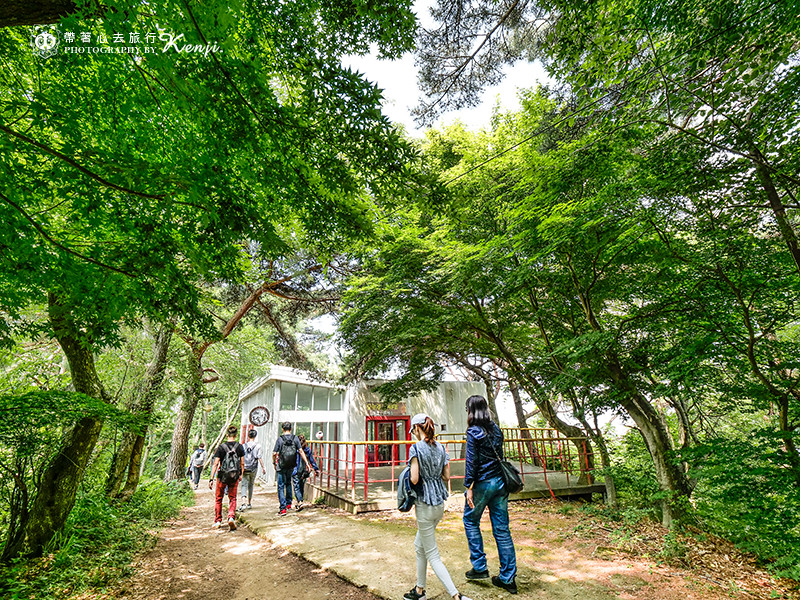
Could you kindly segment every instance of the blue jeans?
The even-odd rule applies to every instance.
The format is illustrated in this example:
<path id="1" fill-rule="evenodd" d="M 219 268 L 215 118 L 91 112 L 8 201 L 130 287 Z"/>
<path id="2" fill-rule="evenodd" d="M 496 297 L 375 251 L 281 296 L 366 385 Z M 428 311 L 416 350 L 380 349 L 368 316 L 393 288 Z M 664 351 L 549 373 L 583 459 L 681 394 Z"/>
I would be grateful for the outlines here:
<path id="1" fill-rule="evenodd" d="M 508 583 L 514 580 L 517 572 L 515 550 L 509 528 L 508 501 L 508 494 L 500 477 L 495 477 L 484 481 L 476 482 L 473 486 L 473 499 L 474 509 L 465 503 L 463 519 L 472 565 L 476 571 L 487 571 L 487 566 L 480 526 L 480 521 L 484 511 L 488 506 L 493 535 L 497 546 L 501 566 L 499 576 L 501 581 Z"/>
<path id="2" fill-rule="evenodd" d="M 295 497 L 298 501 L 298 502 L 302 502 L 304 495 L 304 487 L 307 477 L 299 478 L 297 474 L 293 474 L 292 477 L 294 491 Z"/>
<path id="3" fill-rule="evenodd" d="M 192 481 L 195 488 L 197 488 L 199 483 L 200 478 L 203 468 L 202 466 L 193 466 L 191 467 L 192 471 Z"/>
<path id="4" fill-rule="evenodd" d="M 279 501 L 281 510 L 286 509 L 288 505 L 290 505 L 292 501 L 292 470 L 287 471 L 277 471 L 277 488 Z"/>

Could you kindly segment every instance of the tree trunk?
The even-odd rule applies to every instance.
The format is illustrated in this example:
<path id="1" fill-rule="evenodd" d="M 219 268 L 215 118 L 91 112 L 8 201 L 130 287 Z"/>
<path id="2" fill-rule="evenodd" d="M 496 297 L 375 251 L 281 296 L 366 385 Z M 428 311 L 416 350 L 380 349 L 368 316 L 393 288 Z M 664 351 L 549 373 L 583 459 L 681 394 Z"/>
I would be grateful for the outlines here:
<path id="1" fill-rule="evenodd" d="M 139 445 L 139 460 L 141 460 L 141 450 L 155 403 L 156 396 L 163 382 L 167 361 L 167 355 L 172 335 L 172 325 L 164 325 L 158 332 L 153 342 L 153 354 L 141 384 L 137 389 L 131 403 L 131 411 L 145 420 L 140 432 L 125 431 L 119 446 L 112 459 L 110 470 L 106 483 L 106 493 L 108 497 L 117 497 L 124 481 L 127 487 L 133 484 L 133 488 L 128 495 L 132 495 L 138 482 L 138 465 L 135 470 L 136 478 L 131 478 L 131 461 L 135 446 Z"/>
<path id="2" fill-rule="evenodd" d="M 768 167 L 761 160 L 755 163 L 756 171 L 761 182 L 782 237 L 785 242 L 795 264 L 798 273 L 800 273 L 800 247 L 798 247 L 798 239 L 795 231 L 785 212 L 785 207 L 778 193 Z"/>
<path id="3" fill-rule="evenodd" d="M 491 386 L 493 380 L 489 379 L 484 381 L 487 391 L 487 403 L 489 407 L 491 413 L 494 419 L 499 423 L 499 415 L 496 404 L 496 395 L 494 390 Z"/>
<path id="4" fill-rule="evenodd" d="M 682 398 L 676 396 L 667 398 L 668 403 L 675 411 L 678 418 L 679 432 L 679 444 L 682 449 L 688 448 L 696 439 L 686 406 Z"/>
<path id="5" fill-rule="evenodd" d="M 527 425 L 527 418 L 523 407 L 518 383 L 513 378 L 509 378 L 508 382 L 514 405 L 518 423 L 520 430 L 520 437 L 529 440 L 533 439 Z M 532 441 L 524 442 L 524 446 L 527 450 L 528 456 L 532 464 L 542 466 L 543 462 L 541 457 L 535 447 L 535 445 Z"/>
<path id="6" fill-rule="evenodd" d="M 188 453 L 188 441 L 195 412 L 201 396 L 202 378 L 202 369 L 201 364 L 202 350 L 193 345 L 190 349 L 187 359 L 187 374 L 189 379 L 185 388 L 182 401 L 177 415 L 171 443 L 170 452 L 167 462 L 164 480 L 169 481 L 178 480 L 185 477 L 186 464 Z"/>
<path id="7" fill-rule="evenodd" d="M 597 420 L 595 415 L 595 427 L 591 426 L 586 419 L 585 411 L 579 401 L 577 394 L 571 392 L 570 399 L 573 405 L 573 413 L 599 450 L 601 459 L 601 465 L 605 472 L 603 474 L 606 491 L 606 503 L 613 508 L 618 508 L 618 501 L 615 482 L 609 471 L 611 464 L 609 451 L 603 435 L 597 426 Z"/>
<path id="8" fill-rule="evenodd" d="M 690 494 L 690 484 L 683 469 L 671 459 L 672 440 L 669 433 L 663 425 L 657 411 L 639 392 L 632 383 L 616 359 L 612 358 L 609 362 L 610 377 L 619 392 L 619 402 L 633 420 L 641 433 L 654 464 L 659 487 L 667 496 L 661 501 L 662 515 L 662 524 L 667 528 L 683 519 L 685 510 L 684 503 Z"/>
<path id="9" fill-rule="evenodd" d="M 124 500 L 128 500 L 135 492 L 139 482 L 143 469 L 142 470 L 144 456 L 145 436 L 141 435 L 136 437 L 130 455 L 127 478 L 125 485 L 119 494 L 119 497 Z"/>
<path id="10" fill-rule="evenodd" d="M 615 508 L 619 506 L 615 483 L 614 479 L 610 472 L 611 463 L 609 451 L 602 434 L 594 429 L 590 429 L 592 439 L 600 452 L 602 469 L 604 469 L 603 477 L 606 490 L 606 502 L 610 507 Z"/>
<path id="11" fill-rule="evenodd" d="M 66 434 L 63 443 L 43 473 L 26 522 L 12 545 L 4 549 L 4 558 L 41 555 L 45 546 L 64 525 L 74 505 L 78 489 L 102 428 L 102 420 L 88 416 L 79 420 Z M 49 318 L 55 335 L 69 363 L 72 383 L 76 391 L 109 402 L 109 398 L 97 376 L 92 349 L 89 344 L 79 338 L 79 329 L 54 294 L 50 292 L 48 296 L 49 308 Z"/>
<path id="12" fill-rule="evenodd" d="M 565 437 L 570 438 L 570 442 L 575 446 L 578 454 L 580 472 L 579 483 L 583 485 L 590 483 L 591 479 L 590 473 L 593 465 L 591 441 L 581 429 L 562 420 L 558 415 L 550 400 L 539 393 L 540 389 L 539 383 L 534 379 L 523 375 L 520 381 L 541 412 L 548 424 L 555 429 Z"/>
<path id="13" fill-rule="evenodd" d="M 787 393 L 779 402 L 779 425 L 780 429 L 779 433 L 784 444 L 790 467 L 795 480 L 795 485 L 800 487 L 800 453 L 794 440 L 792 428 L 789 422 L 789 397 Z"/>

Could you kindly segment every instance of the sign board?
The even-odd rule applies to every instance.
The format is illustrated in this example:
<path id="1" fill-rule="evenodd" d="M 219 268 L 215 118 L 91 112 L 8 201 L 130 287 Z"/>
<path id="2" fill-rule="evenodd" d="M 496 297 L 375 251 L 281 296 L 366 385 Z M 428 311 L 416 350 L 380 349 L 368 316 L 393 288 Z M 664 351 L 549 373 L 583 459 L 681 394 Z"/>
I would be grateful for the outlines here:
<path id="1" fill-rule="evenodd" d="M 270 422 L 271 415 L 269 410 L 265 407 L 261 406 L 257 406 L 250 411 L 249 416 L 249 420 L 251 424 L 258 427 Z"/>

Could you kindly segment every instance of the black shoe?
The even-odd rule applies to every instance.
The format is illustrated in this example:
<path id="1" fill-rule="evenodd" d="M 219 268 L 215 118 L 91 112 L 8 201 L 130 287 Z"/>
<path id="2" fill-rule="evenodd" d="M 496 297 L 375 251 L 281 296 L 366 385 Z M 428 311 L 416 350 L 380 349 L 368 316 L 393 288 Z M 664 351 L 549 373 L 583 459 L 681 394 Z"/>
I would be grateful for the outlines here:
<path id="1" fill-rule="evenodd" d="M 407 600 L 427 600 L 426 595 L 424 589 L 422 594 L 416 593 L 416 586 L 413 586 L 410 591 L 404 594 L 404 598 Z"/>
<path id="2" fill-rule="evenodd" d="M 502 582 L 499 576 L 492 576 L 492 584 L 505 590 L 512 594 L 517 594 L 518 591 L 515 579 L 508 583 Z"/>
<path id="3" fill-rule="evenodd" d="M 468 580 L 476 580 L 485 579 L 489 578 L 489 573 L 488 569 L 483 571 L 478 571 L 473 568 L 471 568 L 465 575 Z"/>

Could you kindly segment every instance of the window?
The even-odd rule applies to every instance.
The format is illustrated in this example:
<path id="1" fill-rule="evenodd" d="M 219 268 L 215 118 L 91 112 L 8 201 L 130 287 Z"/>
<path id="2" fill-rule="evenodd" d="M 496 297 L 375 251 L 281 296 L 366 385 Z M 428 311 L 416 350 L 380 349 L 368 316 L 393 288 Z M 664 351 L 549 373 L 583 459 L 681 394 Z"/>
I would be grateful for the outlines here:
<path id="1" fill-rule="evenodd" d="M 294 410 L 297 390 L 297 385 L 292 383 L 281 382 L 280 410 Z"/>
<path id="2" fill-rule="evenodd" d="M 303 435 L 306 440 L 314 440 L 311 436 L 311 428 L 312 424 L 307 422 L 303 423 L 295 423 L 295 428 L 293 433 L 298 436 Z"/>
<path id="3" fill-rule="evenodd" d="M 342 392 L 338 390 L 330 390 L 330 395 L 329 410 L 342 410 Z"/>
<path id="4" fill-rule="evenodd" d="M 328 410 L 328 394 L 329 390 L 326 388 L 318 387 L 314 387 L 313 396 L 313 410 Z"/>
<path id="5" fill-rule="evenodd" d="M 296 410 L 311 410 L 312 404 L 312 395 L 313 387 L 304 385 L 297 385 L 297 405 Z"/>
<path id="6" fill-rule="evenodd" d="M 322 431 L 323 435 L 322 441 L 338 441 L 339 432 L 343 424 L 335 422 L 315 422 L 311 424 L 311 432 L 312 438 L 308 438 L 312 441 L 318 441 L 316 436 L 318 431 Z"/>

